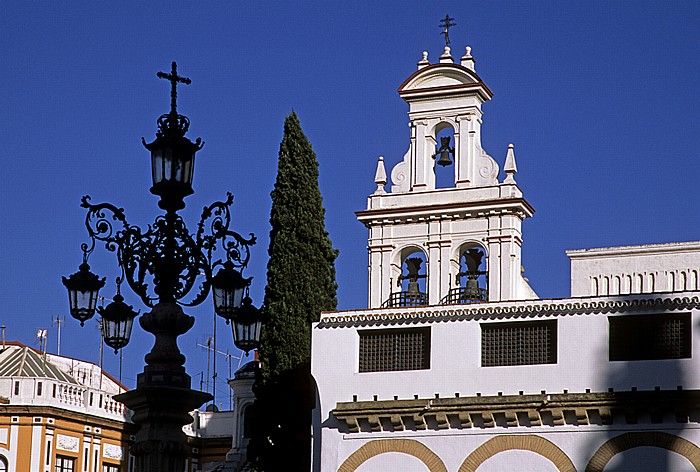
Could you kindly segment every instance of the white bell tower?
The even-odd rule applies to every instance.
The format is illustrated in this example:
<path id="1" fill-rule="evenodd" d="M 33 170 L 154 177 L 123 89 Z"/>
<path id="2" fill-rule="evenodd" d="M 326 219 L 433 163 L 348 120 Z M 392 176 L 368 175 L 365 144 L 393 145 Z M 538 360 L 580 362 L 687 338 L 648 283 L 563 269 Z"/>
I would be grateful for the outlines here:
<path id="1" fill-rule="evenodd" d="M 535 211 L 524 198 L 514 179 L 516 168 L 513 145 L 509 145 L 506 155 L 504 181 L 498 182 L 499 166 L 481 147 L 482 104 L 493 97 L 491 91 L 475 72 L 475 62 L 468 46 L 459 64 L 454 62 L 448 46 L 437 63 L 430 65 L 426 51 L 415 72 L 399 88 L 398 93 L 409 105 L 410 146 L 402 160 L 391 171 L 391 193 L 384 191 L 387 181 L 383 158 L 379 158 L 375 180 L 378 189 L 369 197 L 367 210 L 357 212 L 357 217 L 369 230 L 369 307 L 456 304 L 538 298 L 521 274 L 522 221 Z M 447 188 L 436 188 L 436 173 L 452 170 L 454 176 Z"/>

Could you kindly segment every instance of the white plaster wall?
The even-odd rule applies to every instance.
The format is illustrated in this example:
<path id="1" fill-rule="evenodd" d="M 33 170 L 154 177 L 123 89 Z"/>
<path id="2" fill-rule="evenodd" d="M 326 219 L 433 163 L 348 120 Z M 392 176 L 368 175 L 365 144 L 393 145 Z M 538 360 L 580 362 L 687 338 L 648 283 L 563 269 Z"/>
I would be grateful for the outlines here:
<path id="1" fill-rule="evenodd" d="M 486 472 L 490 471 L 505 472 L 559 472 L 559 470 L 551 461 L 536 453 L 530 451 L 518 450 L 509 450 L 498 454 L 485 461 L 477 470 L 477 472 Z"/>
<path id="2" fill-rule="evenodd" d="M 401 453 L 391 452 L 376 456 L 370 459 L 357 468 L 355 472 L 383 472 L 390 471 L 413 472 L 429 472 L 429 469 L 418 459 L 412 456 Z"/>
<path id="3" fill-rule="evenodd" d="M 582 250 L 566 251 L 571 263 L 571 297 L 614 295 L 634 293 L 671 292 L 680 292 L 688 290 L 700 290 L 700 242 L 677 243 L 601 248 Z M 637 280 L 641 275 L 642 285 L 640 290 Z M 616 278 L 620 279 L 620 289 L 616 285 Z M 654 287 L 649 281 L 652 275 L 654 279 Z M 632 287 L 625 281 L 629 278 L 632 282 Z"/>
<path id="4" fill-rule="evenodd" d="M 218 411 L 216 412 L 195 410 L 189 413 L 193 418 L 193 422 L 183 427 L 183 431 L 189 436 L 193 436 L 206 438 L 223 437 L 227 437 L 232 435 L 235 425 L 235 411 Z"/>
<path id="5" fill-rule="evenodd" d="M 540 320 L 557 318 L 558 342 L 558 360 L 556 364 L 497 367 L 481 367 L 481 322 L 522 321 L 526 318 L 448 321 L 431 324 L 431 369 L 411 371 L 364 373 L 358 373 L 359 351 L 359 330 L 399 328 L 403 325 L 388 325 L 345 328 L 313 328 L 312 369 L 318 385 L 323 412 L 328 412 L 339 402 L 371 400 L 376 396 L 378 400 L 425 398 L 443 397 L 488 395 L 540 394 L 544 389 L 547 393 L 578 392 L 606 392 L 610 388 L 617 390 L 644 389 L 676 389 L 680 382 L 684 389 L 700 388 L 700 372 L 694 359 L 618 362 L 608 362 L 608 314 L 582 314 L 555 317 L 545 316 L 534 318 Z M 692 311 L 693 353 L 700 352 L 699 311 Z M 437 307 L 433 310 L 449 310 L 449 307 Z M 386 310 L 375 310 L 371 313 L 381 313 Z M 425 323 L 410 326 L 429 326 Z"/>
<path id="6" fill-rule="evenodd" d="M 664 313 L 660 310 L 606 314 L 601 313 L 525 318 L 498 318 L 475 320 L 442 321 L 430 323 L 365 324 L 351 327 L 314 327 L 312 345 L 312 372 L 317 383 L 319 399 L 319 417 L 315 427 L 320 430 L 320 457 L 314 470 L 335 471 L 346 458 L 363 444 L 372 439 L 416 438 L 430 447 L 446 462 L 448 471 L 457 470 L 467 454 L 495 434 L 510 433 L 542 434 L 563 449 L 582 471 L 593 450 L 612 437 L 607 429 L 597 425 L 580 426 L 495 428 L 440 431 L 415 431 L 343 434 L 338 432 L 338 423 L 329 413 L 340 402 L 424 398 L 466 396 L 516 395 L 520 394 L 559 393 L 607 392 L 611 388 L 617 391 L 661 389 L 674 391 L 679 385 L 684 389 L 700 389 L 700 374 L 696 353 L 700 352 L 700 310 L 691 310 L 695 359 L 618 362 L 608 362 L 608 316 L 631 316 L 635 314 Z M 557 364 L 499 367 L 481 367 L 480 353 L 481 337 L 480 323 L 548 319 L 557 318 L 558 343 Z M 395 372 L 359 373 L 359 330 L 431 326 L 431 369 Z M 370 310 L 365 312 L 326 313 L 321 317 L 367 315 L 380 316 L 390 314 L 391 310 Z M 531 304 L 576 303 L 576 299 L 491 304 L 503 307 Z M 404 314 L 454 310 L 459 307 L 430 307 L 401 310 Z M 695 424 L 680 432 L 691 435 L 694 442 L 700 445 L 700 435 Z M 677 294 L 655 294 L 655 298 L 697 297 L 697 291 Z M 656 429 L 657 425 L 640 424 L 640 428 Z M 482 470 L 503 470 L 499 464 Z M 591 301 L 613 300 L 608 297 Z"/>
<path id="7" fill-rule="evenodd" d="M 388 433 L 364 433 L 342 434 L 329 429 L 324 436 L 323 448 L 327 451 L 320 463 L 314 464 L 313 471 L 336 472 L 342 463 L 364 445 L 373 440 L 410 439 L 420 442 L 437 455 L 444 464 L 448 472 L 456 472 L 468 456 L 496 435 L 536 435 L 554 444 L 573 462 L 576 470 L 583 471 L 596 450 L 609 440 L 627 432 L 658 431 L 657 425 L 645 424 L 613 429 L 595 425 L 583 426 L 493 428 L 487 429 L 474 428 L 461 430 Z M 477 472 L 543 472 L 556 471 L 551 461 L 534 452 L 522 450 L 507 450 L 491 457 L 479 466 Z M 671 468 L 661 470 L 685 471 L 689 461 L 678 454 L 659 448 L 634 448 L 610 461 L 604 471 L 658 470 L 645 468 L 637 469 L 615 469 L 615 464 L 631 465 L 644 458 L 657 464 L 661 456 Z M 393 452 L 375 456 L 362 464 L 357 470 L 362 472 L 411 471 L 425 471 L 420 461 L 406 454 Z M 688 440 L 700 445 L 700 429 L 697 424 L 684 428 L 670 427 L 665 432 Z"/>

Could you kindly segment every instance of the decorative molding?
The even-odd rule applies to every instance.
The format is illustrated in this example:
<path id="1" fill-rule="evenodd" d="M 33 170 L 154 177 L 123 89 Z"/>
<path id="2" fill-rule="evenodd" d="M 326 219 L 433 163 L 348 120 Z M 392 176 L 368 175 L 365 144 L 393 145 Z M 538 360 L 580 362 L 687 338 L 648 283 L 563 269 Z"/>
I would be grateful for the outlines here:
<path id="1" fill-rule="evenodd" d="M 678 242 L 658 244 L 650 244 L 638 246 L 621 246 L 598 248 L 570 250 L 566 250 L 566 255 L 571 259 L 597 258 L 606 257 L 616 257 L 628 255 L 653 255 L 672 252 L 694 252 L 700 250 L 700 241 L 692 241 L 688 242 Z"/>
<path id="2" fill-rule="evenodd" d="M 110 459 L 122 461 L 124 457 L 124 448 L 120 446 L 112 444 L 106 443 L 103 446 L 103 457 Z"/>
<path id="3" fill-rule="evenodd" d="M 56 448 L 62 450 L 72 452 L 79 452 L 79 438 L 77 437 L 64 435 L 62 434 L 56 434 Z"/>
<path id="4" fill-rule="evenodd" d="M 559 472 L 576 472 L 576 468 L 570 458 L 558 447 L 550 441 L 537 435 L 512 435 L 508 434 L 495 437 L 490 439 L 470 454 L 461 465 L 458 472 L 476 472 L 479 467 L 490 458 L 499 453 L 511 450 L 524 450 L 533 452 L 549 460 L 556 468 Z"/>
<path id="5" fill-rule="evenodd" d="M 343 426 L 348 433 L 388 431 L 386 432 L 477 428 L 481 429 L 542 426 L 587 425 L 637 424 L 641 415 L 654 424 L 668 423 L 668 417 L 675 418 L 675 423 L 686 424 L 700 412 L 700 390 L 675 390 L 657 391 L 646 391 L 489 396 L 424 399 L 339 402 L 331 413 Z"/>
<path id="6" fill-rule="evenodd" d="M 534 300 L 515 305 L 511 302 L 499 302 L 460 306 L 435 306 L 422 308 L 406 309 L 401 311 L 381 310 L 372 310 L 349 312 L 335 312 L 323 317 L 316 328 L 340 328 L 360 326 L 375 326 L 417 324 L 437 322 L 469 321 L 532 318 L 547 316 L 565 316 L 614 313 L 658 310 L 665 311 L 697 309 L 700 305 L 700 296 L 691 297 L 663 298 L 630 298 L 622 300 L 618 298 L 612 300 L 583 298 L 579 299 L 543 300 Z"/>
<path id="7" fill-rule="evenodd" d="M 525 199 L 518 197 L 492 198 L 486 201 L 438 203 L 410 205 L 404 206 L 394 206 L 368 209 L 354 212 L 359 220 L 368 227 L 371 223 L 387 220 L 392 223 L 410 222 L 418 218 L 429 218 L 434 215 L 441 215 L 441 219 L 458 218 L 482 217 L 489 214 L 498 215 L 515 215 L 525 217 L 531 217 L 535 211 Z M 392 171 L 392 180 L 395 184 L 400 182 L 396 179 L 403 179 L 404 162 L 399 162 Z M 392 192 L 398 191 L 392 188 Z"/>
<path id="8" fill-rule="evenodd" d="M 628 432 L 611 439 L 602 445 L 594 454 L 589 461 L 584 472 L 603 472 L 607 464 L 615 455 L 632 448 L 645 446 L 658 447 L 680 454 L 690 461 L 696 470 L 700 470 L 700 448 L 696 445 L 686 439 L 670 434 L 662 432 Z"/>
<path id="9" fill-rule="evenodd" d="M 427 468 L 429 472 L 447 472 L 447 468 L 439 457 L 430 449 L 422 443 L 415 440 L 407 439 L 390 439 L 386 440 L 377 440 L 368 442 L 350 455 L 339 467 L 338 472 L 354 472 L 365 462 L 373 457 L 385 453 L 402 453 L 414 457 L 423 463 Z"/>

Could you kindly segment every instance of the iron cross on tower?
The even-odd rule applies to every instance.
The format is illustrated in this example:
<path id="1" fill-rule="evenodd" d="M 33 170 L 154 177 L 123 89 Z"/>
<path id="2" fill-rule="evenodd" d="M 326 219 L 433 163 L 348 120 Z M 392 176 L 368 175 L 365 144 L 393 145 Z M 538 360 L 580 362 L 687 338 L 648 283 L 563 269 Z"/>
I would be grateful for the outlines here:
<path id="1" fill-rule="evenodd" d="M 163 72 L 158 72 L 157 77 L 167 80 L 171 82 L 171 115 L 177 115 L 177 106 L 176 102 L 177 98 L 177 83 L 191 84 L 191 80 L 189 78 L 183 77 L 177 75 L 177 66 L 175 61 L 172 62 L 171 74 Z"/>
<path id="2" fill-rule="evenodd" d="M 444 35 L 445 39 L 445 46 L 449 46 L 450 42 L 449 37 L 449 28 L 457 25 L 454 22 L 454 18 L 449 17 L 447 14 L 442 20 L 441 18 L 439 27 L 444 29 L 440 34 Z"/>

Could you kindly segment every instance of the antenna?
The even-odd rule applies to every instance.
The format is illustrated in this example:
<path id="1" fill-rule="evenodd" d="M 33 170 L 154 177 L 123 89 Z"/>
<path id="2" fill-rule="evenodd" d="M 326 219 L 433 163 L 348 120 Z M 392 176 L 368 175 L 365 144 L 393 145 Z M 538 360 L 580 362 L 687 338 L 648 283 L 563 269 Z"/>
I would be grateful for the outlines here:
<path id="1" fill-rule="evenodd" d="M 37 331 L 36 335 L 39 341 L 40 345 L 40 352 L 44 353 L 45 354 L 46 353 L 45 349 L 45 345 L 47 337 L 47 329 L 42 328 L 38 328 Z"/>
<path id="2" fill-rule="evenodd" d="M 4 351 L 6 347 L 5 333 L 6 327 L 5 325 L 1 325 L 0 328 L 2 335 L 2 350 Z"/>
<path id="3" fill-rule="evenodd" d="M 56 325 L 57 327 L 57 355 L 60 356 L 61 348 L 61 326 L 64 321 L 65 323 L 65 315 L 62 319 L 60 315 L 56 315 L 55 319 L 52 318 L 52 325 Z"/>
<path id="4" fill-rule="evenodd" d="M 214 338 L 205 333 L 204 338 L 199 340 L 201 341 L 196 342 L 196 346 L 201 348 L 207 351 L 207 365 L 206 374 L 205 391 L 209 394 L 209 383 L 211 367 L 211 354 L 214 349 Z M 200 387 L 201 390 L 201 384 Z"/>
<path id="5" fill-rule="evenodd" d="M 205 337 L 205 339 L 196 343 L 196 346 L 204 350 L 206 349 L 208 362 L 207 369 L 207 377 L 209 377 L 209 368 L 210 356 L 213 351 L 214 355 L 214 361 L 216 358 L 216 354 L 224 356 L 228 360 L 229 378 L 233 378 L 232 367 L 232 360 L 234 359 L 238 361 L 237 368 L 240 368 L 243 359 L 243 355 L 237 356 L 229 353 L 228 351 L 224 352 L 218 350 L 213 347 L 213 337 Z M 202 384 L 205 382 L 200 378 L 200 390 L 202 390 Z M 229 397 L 232 406 L 232 393 L 231 391 Z M 214 374 L 214 380 L 218 377 L 216 371 Z M 210 387 L 207 379 L 207 389 Z M 199 374 L 203 377 L 204 373 L 202 372 Z"/>

